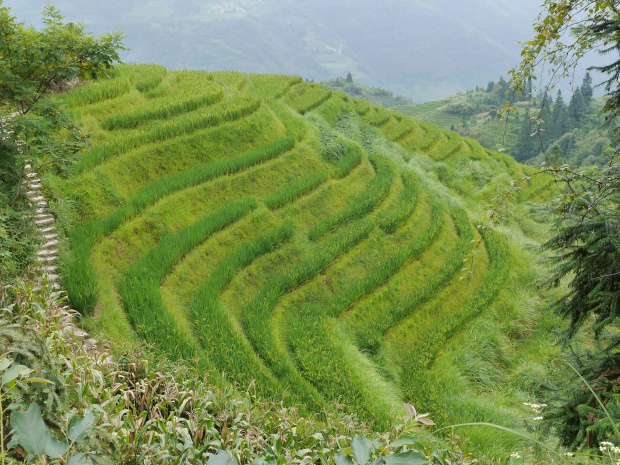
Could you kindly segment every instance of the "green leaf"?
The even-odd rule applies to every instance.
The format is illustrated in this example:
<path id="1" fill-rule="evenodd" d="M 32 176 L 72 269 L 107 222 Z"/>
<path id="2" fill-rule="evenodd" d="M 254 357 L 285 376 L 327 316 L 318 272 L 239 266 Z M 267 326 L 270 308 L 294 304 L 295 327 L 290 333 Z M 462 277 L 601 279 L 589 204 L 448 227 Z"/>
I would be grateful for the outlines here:
<path id="1" fill-rule="evenodd" d="M 19 364 L 15 364 L 5 371 L 2 377 L 2 384 L 7 384 L 12 381 L 21 376 L 21 377 L 26 376 L 32 372 L 32 370 L 24 366 Z"/>
<path id="2" fill-rule="evenodd" d="M 409 452 L 401 453 L 383 457 L 386 465 L 424 465 L 428 463 L 424 454 L 420 452 L 414 451 Z"/>
<path id="3" fill-rule="evenodd" d="M 372 445 L 365 435 L 358 435 L 353 439 L 352 444 L 353 455 L 356 462 L 360 465 L 365 465 L 369 461 L 371 454 L 371 449 Z"/>
<path id="4" fill-rule="evenodd" d="M 80 452 L 74 455 L 69 455 L 67 458 L 67 465 L 91 465 L 91 463 L 87 458 L 85 454 Z"/>
<path id="5" fill-rule="evenodd" d="M 227 450 L 221 450 L 217 455 L 209 454 L 209 458 L 208 463 L 210 465 L 237 465 L 237 462 Z"/>
<path id="6" fill-rule="evenodd" d="M 390 444 L 392 448 L 395 448 L 405 446 L 411 446 L 416 445 L 418 441 L 416 438 L 410 437 L 401 437 Z"/>
<path id="7" fill-rule="evenodd" d="M 67 436 L 70 441 L 75 442 L 80 441 L 89 436 L 95 428 L 96 420 L 92 406 L 84 412 L 84 418 L 74 417 L 70 420 L 67 431 Z"/>
<path id="8" fill-rule="evenodd" d="M 337 465 L 353 465 L 353 461 L 352 458 L 346 455 L 342 452 L 338 452 L 334 457 L 334 459 Z"/>
<path id="9" fill-rule="evenodd" d="M 7 369 L 13 362 L 13 360 L 4 357 L 0 358 L 0 371 L 3 371 Z"/>
<path id="10" fill-rule="evenodd" d="M 56 459 L 62 456 L 67 453 L 69 446 L 65 441 L 61 441 L 56 438 L 48 428 L 47 432 L 48 442 L 45 448 L 45 454 L 51 458 Z"/>
<path id="11" fill-rule="evenodd" d="M 48 430 L 43 420 L 40 407 L 36 403 L 32 403 L 26 412 L 14 412 L 11 416 L 11 426 L 17 439 L 18 444 L 28 453 L 37 457 L 41 457 L 45 452 L 49 439 Z"/>

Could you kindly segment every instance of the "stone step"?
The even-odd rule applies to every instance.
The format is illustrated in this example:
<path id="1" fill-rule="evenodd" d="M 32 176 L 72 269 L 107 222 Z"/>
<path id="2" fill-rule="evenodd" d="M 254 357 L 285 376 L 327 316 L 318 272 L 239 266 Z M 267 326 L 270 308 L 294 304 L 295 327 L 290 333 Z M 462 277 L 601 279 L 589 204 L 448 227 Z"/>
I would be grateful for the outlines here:
<path id="1" fill-rule="evenodd" d="M 56 281 L 59 277 L 59 275 L 58 274 L 48 273 L 47 276 L 48 279 L 52 281 Z"/>
<path id="2" fill-rule="evenodd" d="M 29 178 L 29 183 L 32 184 L 39 184 L 41 183 L 41 179 L 39 178 L 31 178 L 30 180 Z"/>
<path id="3" fill-rule="evenodd" d="M 37 258 L 37 262 L 42 263 L 49 263 L 53 262 L 57 260 L 57 256 L 55 255 L 46 257 L 42 256 L 38 256 Z"/>
<path id="4" fill-rule="evenodd" d="M 45 248 L 37 251 L 37 255 L 41 257 L 46 256 L 54 255 L 55 256 L 57 255 L 59 251 L 56 249 L 51 249 Z"/>
<path id="5" fill-rule="evenodd" d="M 39 226 L 49 224 L 54 222 L 54 218 L 52 217 L 43 219 L 37 220 L 35 220 L 34 223 Z"/>
<path id="6" fill-rule="evenodd" d="M 44 207 L 47 206 L 47 202 L 44 200 L 42 200 L 35 203 L 40 207 Z"/>
<path id="7" fill-rule="evenodd" d="M 34 196 L 30 197 L 30 200 L 33 202 L 38 202 L 45 201 L 45 198 L 41 195 L 37 195 L 39 196 Z M 40 206 L 40 203 L 39 204 Z"/>
<path id="8" fill-rule="evenodd" d="M 27 191 L 27 195 L 30 196 L 36 196 L 41 194 L 42 193 L 38 190 L 29 190 L 31 191 Z"/>
<path id="9" fill-rule="evenodd" d="M 58 238 L 58 234 L 52 233 L 54 234 L 47 234 L 43 236 L 43 237 L 49 241 L 52 241 L 57 239 Z"/>
<path id="10" fill-rule="evenodd" d="M 37 219 L 43 219 L 52 218 L 54 217 L 50 214 L 46 212 L 41 212 L 43 213 L 39 213 L 35 216 L 36 218 Z"/>
<path id="11" fill-rule="evenodd" d="M 52 273 L 58 270 L 58 266 L 56 265 L 51 265 L 49 266 L 44 266 L 40 268 L 42 271 L 48 274 Z"/>
<path id="12" fill-rule="evenodd" d="M 55 234 L 55 226 L 52 225 L 52 226 L 41 228 L 39 228 L 39 232 L 44 233 L 50 233 L 54 232 Z"/>
<path id="13" fill-rule="evenodd" d="M 27 170 L 30 170 L 32 168 L 30 164 L 27 164 L 23 167 Z"/>
<path id="14" fill-rule="evenodd" d="M 32 173 L 28 173 L 25 175 L 29 178 L 33 178 L 37 177 L 37 173 L 35 172 L 30 172 Z"/>
<path id="15" fill-rule="evenodd" d="M 54 239 L 52 240 L 48 240 L 43 246 L 44 248 L 48 248 L 54 246 L 58 244 L 58 240 Z"/>
<path id="16" fill-rule="evenodd" d="M 40 189 L 42 188 L 42 184 L 39 182 L 30 182 L 28 185 L 29 188 L 32 189 Z"/>
<path id="17" fill-rule="evenodd" d="M 37 208 L 36 211 L 37 214 L 41 214 L 46 212 L 47 210 L 45 208 L 41 207 L 42 208 Z"/>

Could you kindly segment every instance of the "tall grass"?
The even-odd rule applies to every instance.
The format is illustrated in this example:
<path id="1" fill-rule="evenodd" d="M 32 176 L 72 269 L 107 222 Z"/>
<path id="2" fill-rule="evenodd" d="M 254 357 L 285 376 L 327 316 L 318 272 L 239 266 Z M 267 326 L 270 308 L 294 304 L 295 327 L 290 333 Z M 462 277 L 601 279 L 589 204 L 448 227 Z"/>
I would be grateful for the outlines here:
<path id="1" fill-rule="evenodd" d="M 419 122 L 418 124 L 422 127 L 425 132 L 424 138 L 420 142 L 416 147 L 416 149 L 426 153 L 431 151 L 434 146 L 438 143 L 442 136 L 442 131 L 438 127 L 431 123 Z"/>
<path id="2" fill-rule="evenodd" d="M 444 131 L 443 133 L 447 140 L 447 144 L 442 144 L 441 148 L 441 155 L 434 157 L 438 160 L 444 161 L 457 153 L 462 148 L 463 144 L 463 140 L 459 134 L 449 131 Z"/>
<path id="3" fill-rule="evenodd" d="M 481 160 L 487 156 L 486 152 L 479 142 L 465 137 L 464 142 L 469 146 L 471 150 L 471 154 L 469 154 L 469 157 L 475 160 Z"/>
<path id="4" fill-rule="evenodd" d="M 321 244 L 317 244 L 307 260 L 291 269 L 286 270 L 261 289 L 259 293 L 243 310 L 243 325 L 252 344 L 257 353 L 261 356 L 285 385 L 290 385 L 303 403 L 312 410 L 319 411 L 323 408 L 322 397 L 316 389 L 306 382 L 296 369 L 294 362 L 282 342 L 277 339 L 272 331 L 270 321 L 273 310 L 281 297 L 286 293 L 314 277 L 329 266 L 337 258 L 350 250 L 369 235 L 373 228 L 373 224 L 366 220 L 360 220 L 337 233 Z"/>
<path id="5" fill-rule="evenodd" d="M 390 189 L 394 172 L 387 159 L 381 156 L 374 156 L 370 159 L 374 164 L 376 168 L 376 175 L 368 184 L 364 192 L 351 199 L 343 209 L 336 213 L 328 216 L 322 220 L 309 231 L 309 236 L 312 241 L 315 241 L 336 228 L 346 223 L 360 218 L 372 211 L 387 195 Z"/>
<path id="6" fill-rule="evenodd" d="M 287 94 L 284 100 L 289 105 L 303 115 L 304 114 L 312 110 L 317 108 L 325 102 L 330 99 L 333 92 L 324 86 L 318 84 L 300 83 L 292 88 Z"/>
<path id="7" fill-rule="evenodd" d="M 98 289 L 90 261 L 90 252 L 96 241 L 114 230 L 124 222 L 137 215 L 162 198 L 177 191 L 191 187 L 224 175 L 230 175 L 273 158 L 294 147 L 295 141 L 291 138 L 284 138 L 266 144 L 240 156 L 216 161 L 198 166 L 189 171 L 172 175 L 149 184 L 141 189 L 123 205 L 106 217 L 88 222 L 75 228 L 70 234 L 72 256 L 64 271 L 64 283 L 73 307 L 84 314 L 89 314 L 97 304 Z"/>
<path id="8" fill-rule="evenodd" d="M 117 283 L 117 287 L 130 321 L 138 336 L 169 354 L 191 361 L 201 354 L 199 346 L 182 330 L 164 304 L 159 289 L 159 284 L 164 277 L 180 259 L 194 247 L 198 245 L 211 235 L 243 217 L 256 207 L 256 201 L 252 199 L 245 199 L 240 201 L 232 202 L 172 235 L 164 237 L 156 246 L 130 266 Z"/>
<path id="9" fill-rule="evenodd" d="M 394 326 L 418 307 L 432 298 L 435 293 L 450 281 L 463 266 L 463 260 L 470 250 L 473 237 L 473 232 L 466 212 L 460 208 L 452 208 L 451 215 L 459 235 L 456 246 L 449 254 L 440 269 L 417 286 L 409 293 L 390 305 L 384 310 L 378 310 L 367 318 L 356 322 L 355 329 L 358 346 L 362 349 L 376 352 L 380 346 L 384 336 Z M 408 254 L 413 257 L 417 256 L 433 242 L 432 237 L 436 237 L 443 221 L 443 213 L 436 204 L 433 209 L 433 216 L 430 226 L 419 238 L 415 240 L 404 250 L 391 259 L 399 264 Z"/>
<path id="10" fill-rule="evenodd" d="M 256 354 L 249 343 L 236 329 L 230 315 L 222 308 L 218 300 L 220 294 L 228 285 L 239 270 L 249 265 L 260 256 L 270 253 L 293 236 L 293 228 L 289 225 L 285 225 L 251 241 L 247 242 L 239 246 L 223 259 L 214 271 L 198 289 L 191 300 L 189 311 L 195 334 L 205 350 L 209 351 L 211 358 L 220 371 L 225 373 L 243 386 L 249 386 L 254 379 L 259 394 L 274 398 L 283 393 L 285 389 Z"/>
<path id="11" fill-rule="evenodd" d="M 143 65 L 138 68 L 139 73 L 135 83 L 136 89 L 142 93 L 149 92 L 160 84 L 167 73 L 167 69 L 162 65 Z"/>
<path id="12" fill-rule="evenodd" d="M 359 145 L 355 144 L 347 144 L 345 156 L 339 159 L 336 163 L 336 168 L 334 172 L 334 178 L 339 179 L 346 177 L 353 169 L 359 165 L 363 158 L 363 151 Z"/>
<path id="13" fill-rule="evenodd" d="M 133 66 L 121 65 L 115 71 L 113 77 L 88 84 L 61 95 L 59 100 L 71 107 L 80 107 L 106 100 L 116 98 L 129 92 L 136 77 L 136 71 L 137 67 Z"/>
<path id="14" fill-rule="evenodd" d="M 383 126 L 389 122 L 392 117 L 392 113 L 388 110 L 384 109 L 380 107 L 374 107 L 374 114 L 366 115 L 366 119 L 368 123 L 372 126 L 379 127 Z"/>
<path id="15" fill-rule="evenodd" d="M 304 81 L 300 76 L 290 76 L 267 74 L 251 74 L 250 78 L 255 87 L 257 92 L 264 98 L 271 99 L 278 99 L 285 95 L 291 87 Z"/>
<path id="16" fill-rule="evenodd" d="M 418 182 L 415 175 L 409 171 L 401 173 L 401 176 L 405 189 L 402 194 L 398 207 L 384 214 L 379 220 L 379 226 L 386 234 L 391 234 L 412 215 L 416 207 L 419 195 L 419 189 Z"/>
<path id="17" fill-rule="evenodd" d="M 395 127 L 389 131 L 385 131 L 385 136 L 390 140 L 394 142 L 398 142 L 411 134 L 416 130 L 417 126 L 411 118 L 407 117 L 403 117 L 399 115 L 394 115 L 394 118 L 398 120 L 399 124 Z"/>
<path id="18" fill-rule="evenodd" d="M 80 173 L 102 163 L 109 158 L 129 151 L 145 144 L 164 141 L 181 135 L 242 118 L 256 111 L 261 106 L 261 101 L 252 97 L 242 97 L 212 108 L 208 108 L 181 115 L 168 121 L 160 121 L 154 122 L 143 128 L 127 133 L 120 134 L 114 137 L 109 141 L 95 147 L 81 157 L 80 161 L 72 167 L 75 173 Z"/>
<path id="19" fill-rule="evenodd" d="M 371 107 L 370 103 L 367 101 L 359 99 L 352 99 L 351 101 L 354 109 L 358 115 L 363 116 L 367 114 L 370 111 Z"/>
<path id="20" fill-rule="evenodd" d="M 224 97 L 224 93 L 218 85 L 206 80 L 205 85 L 201 86 L 203 88 L 194 88 L 189 95 L 180 95 L 177 93 L 167 98 L 162 99 L 159 101 L 152 100 L 144 107 L 139 107 L 131 111 L 112 115 L 102 121 L 102 128 L 107 130 L 122 129 L 130 129 L 154 120 L 159 119 L 170 118 L 179 114 L 193 111 L 203 106 L 207 106 L 215 104 L 221 101 Z"/>
<path id="21" fill-rule="evenodd" d="M 489 307 L 498 295 L 511 269 L 513 260 L 505 239 L 498 233 L 492 230 L 485 230 L 483 235 L 489 254 L 490 266 L 481 284 L 466 303 L 457 309 L 438 306 L 432 317 L 432 325 L 428 324 L 418 329 L 411 339 L 412 346 L 403 360 L 404 364 L 402 372 L 402 387 L 407 398 L 414 400 L 427 409 L 434 411 L 441 411 L 440 398 L 428 388 L 427 375 L 429 368 L 446 342 Z"/>
<path id="22" fill-rule="evenodd" d="M 287 204 L 299 198 L 313 190 L 323 183 L 328 179 L 328 175 L 326 171 L 319 171 L 289 184 L 274 192 L 265 199 L 265 203 L 267 207 L 273 210 L 280 208 Z"/>
<path id="23" fill-rule="evenodd" d="M 322 393 L 327 401 L 344 404 L 349 412 L 381 429 L 389 428 L 391 420 L 389 416 L 389 407 L 378 402 L 382 393 L 372 393 L 370 374 L 356 366 L 346 348 L 345 342 L 333 331 L 333 322 L 326 313 L 324 308 L 316 305 L 306 305 L 297 311 L 287 324 L 287 340 L 302 376 Z"/>

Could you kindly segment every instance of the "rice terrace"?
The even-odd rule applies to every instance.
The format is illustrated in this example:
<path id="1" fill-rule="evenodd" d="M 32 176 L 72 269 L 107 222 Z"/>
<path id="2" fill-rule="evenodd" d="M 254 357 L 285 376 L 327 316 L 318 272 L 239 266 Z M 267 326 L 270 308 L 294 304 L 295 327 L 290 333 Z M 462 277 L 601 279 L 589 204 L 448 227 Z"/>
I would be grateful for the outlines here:
<path id="1" fill-rule="evenodd" d="M 43 179 L 69 247 L 61 252 L 60 274 L 73 307 L 89 318 L 87 326 L 101 331 L 122 346 L 146 341 L 174 360 L 191 360 L 217 384 L 251 388 L 262 398 L 279 400 L 309 416 L 340 408 L 381 430 L 404 413 L 403 402 L 411 402 L 443 425 L 465 421 L 504 421 L 507 415 L 519 420 L 518 400 L 527 400 L 536 371 L 555 350 L 549 334 L 554 316 L 534 315 L 536 270 L 526 246 L 546 228 L 530 212 L 530 202 L 548 195 L 550 179 L 533 176 L 516 195 L 513 216 L 498 229 L 477 228 L 485 220 L 489 204 L 515 180 L 535 171 L 457 134 L 288 75 L 246 75 L 236 72 L 171 71 L 156 65 L 118 65 L 113 76 L 57 96 L 94 136 L 90 150 L 83 152 L 65 179 L 48 173 Z M 506 448 L 497 437 L 471 428 L 469 435 L 489 450 Z M 501 379 L 501 386 L 491 393 L 490 386 Z M 519 440 L 506 435 L 508 444 Z"/>

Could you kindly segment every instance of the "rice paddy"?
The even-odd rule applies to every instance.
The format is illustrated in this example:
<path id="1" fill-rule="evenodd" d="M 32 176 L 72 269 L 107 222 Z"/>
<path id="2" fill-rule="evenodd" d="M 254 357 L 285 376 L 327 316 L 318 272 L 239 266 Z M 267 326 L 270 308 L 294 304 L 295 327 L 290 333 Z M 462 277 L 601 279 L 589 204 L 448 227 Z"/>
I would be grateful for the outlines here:
<path id="1" fill-rule="evenodd" d="M 507 156 L 485 150 L 478 143 L 449 132 L 289 76 L 172 71 L 156 66 L 120 66 L 111 79 L 82 87 L 58 97 L 97 134 L 90 149 L 82 153 L 66 179 L 49 174 L 44 184 L 58 202 L 73 206 L 62 211 L 67 243 L 61 274 L 72 305 L 114 341 L 147 341 L 172 358 L 195 362 L 200 369 L 224 375 L 242 390 L 253 384 L 258 395 L 286 403 L 311 416 L 339 405 L 360 419 L 385 429 L 407 400 L 437 418 L 453 418 L 429 379 L 429 371 L 453 338 L 494 309 L 510 275 L 524 272 L 519 258 L 523 252 L 511 233 L 475 228 L 484 218 L 484 207 L 516 175 L 527 171 Z M 536 178 L 519 196 L 522 203 L 544 191 L 549 181 Z M 481 239 L 471 278 L 464 279 L 463 267 L 477 238 Z"/>

